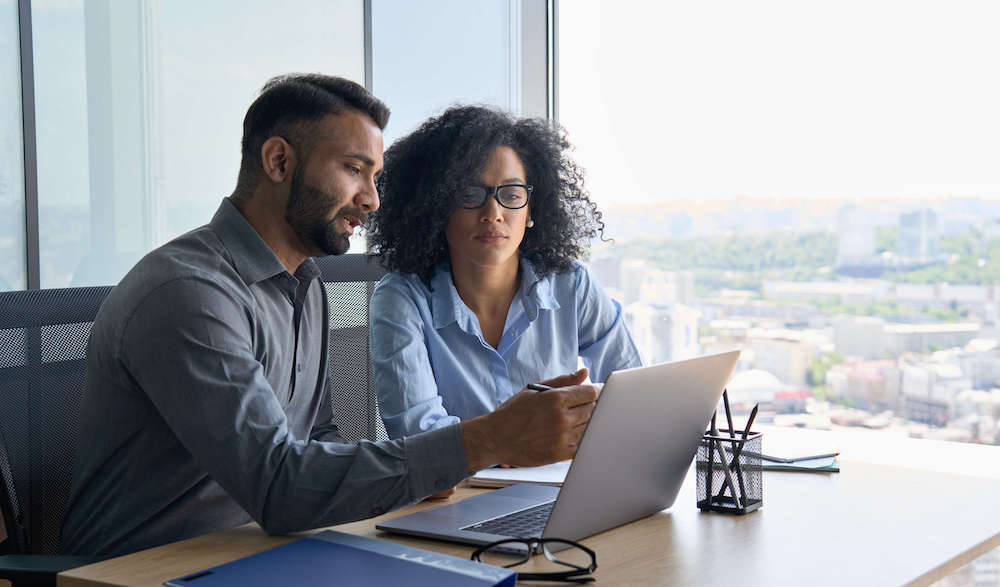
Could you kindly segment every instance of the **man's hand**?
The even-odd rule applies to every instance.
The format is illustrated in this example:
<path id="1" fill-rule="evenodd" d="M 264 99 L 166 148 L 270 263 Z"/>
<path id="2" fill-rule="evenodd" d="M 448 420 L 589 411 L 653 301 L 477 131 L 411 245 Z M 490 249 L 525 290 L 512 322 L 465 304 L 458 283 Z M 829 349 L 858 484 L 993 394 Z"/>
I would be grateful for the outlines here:
<path id="1" fill-rule="evenodd" d="M 442 500 L 448 498 L 456 493 L 456 488 L 452 486 L 452 488 L 444 490 L 440 492 L 431 495 L 423 499 L 430 501 L 431 500 Z"/>
<path id="2" fill-rule="evenodd" d="M 541 382 L 554 388 L 544 392 L 521 390 L 491 413 L 461 423 L 468 471 L 476 471 L 500 463 L 521 466 L 538 466 L 572 458 L 588 422 L 599 393 L 596 385 L 579 385 L 587 377 L 587 369 Z"/>

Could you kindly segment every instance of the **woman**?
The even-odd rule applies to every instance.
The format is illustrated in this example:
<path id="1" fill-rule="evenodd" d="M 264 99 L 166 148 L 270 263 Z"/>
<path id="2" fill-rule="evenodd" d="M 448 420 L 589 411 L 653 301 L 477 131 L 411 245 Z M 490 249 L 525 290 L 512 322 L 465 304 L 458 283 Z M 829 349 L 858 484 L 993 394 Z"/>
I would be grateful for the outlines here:
<path id="1" fill-rule="evenodd" d="M 640 356 L 625 327 L 621 309 L 576 260 L 603 225 L 599 211 L 583 189 L 583 173 L 567 156 L 569 145 L 561 128 L 545 120 L 519 119 L 484 107 L 455 107 L 430 120 L 391 147 L 385 155 L 385 170 L 377 183 L 383 203 L 368 227 L 371 250 L 391 272 L 376 287 L 371 302 L 371 353 L 380 411 L 390 437 L 402 437 L 490 412 L 529 383 L 576 370 L 581 356 L 594 381 L 603 381 L 612 371 L 641 365 Z"/>

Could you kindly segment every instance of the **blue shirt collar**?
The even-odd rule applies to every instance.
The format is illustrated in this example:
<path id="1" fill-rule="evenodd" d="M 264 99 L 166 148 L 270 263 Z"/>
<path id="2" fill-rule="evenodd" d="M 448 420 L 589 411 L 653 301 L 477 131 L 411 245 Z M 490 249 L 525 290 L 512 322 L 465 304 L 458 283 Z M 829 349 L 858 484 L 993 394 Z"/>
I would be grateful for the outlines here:
<path id="1" fill-rule="evenodd" d="M 550 276 L 546 278 L 540 277 L 529 260 L 521 258 L 520 263 L 521 282 L 520 293 L 524 302 L 525 311 L 528 315 L 530 320 L 534 321 L 537 317 L 539 310 L 544 309 L 552 310 L 560 308 L 553 291 L 553 281 Z"/>
<path id="2" fill-rule="evenodd" d="M 442 263 L 437 267 L 436 272 L 431 281 L 431 300 L 434 328 L 439 329 L 454 322 L 467 332 L 478 332 L 478 324 L 475 315 L 462 301 L 453 282 L 449 263 Z M 532 263 L 525 258 L 521 258 L 519 264 L 521 283 L 517 296 L 520 296 L 529 320 L 534 321 L 540 309 L 558 309 L 560 306 L 554 295 L 551 276 L 547 278 L 539 276 Z"/>

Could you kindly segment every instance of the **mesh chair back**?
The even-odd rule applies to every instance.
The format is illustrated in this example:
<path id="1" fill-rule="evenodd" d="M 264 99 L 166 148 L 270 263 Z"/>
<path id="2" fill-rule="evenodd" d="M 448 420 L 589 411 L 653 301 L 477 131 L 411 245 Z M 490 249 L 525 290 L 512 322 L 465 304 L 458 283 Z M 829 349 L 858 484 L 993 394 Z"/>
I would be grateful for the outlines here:
<path id="1" fill-rule="evenodd" d="M 315 259 L 320 268 L 327 293 L 330 319 L 328 378 L 334 417 L 343 438 L 352 442 L 362 439 L 375 440 L 387 440 L 388 436 L 378 410 L 369 351 L 369 301 L 376 283 L 387 272 L 377 262 L 363 254 L 348 254 Z"/>
<path id="2" fill-rule="evenodd" d="M 0 293 L 0 448 L 0 504 L 12 552 L 19 554 L 58 554 L 61 524 L 67 503 L 78 432 L 79 407 L 84 388 L 85 350 L 93 319 L 112 287 L 89 287 Z"/>

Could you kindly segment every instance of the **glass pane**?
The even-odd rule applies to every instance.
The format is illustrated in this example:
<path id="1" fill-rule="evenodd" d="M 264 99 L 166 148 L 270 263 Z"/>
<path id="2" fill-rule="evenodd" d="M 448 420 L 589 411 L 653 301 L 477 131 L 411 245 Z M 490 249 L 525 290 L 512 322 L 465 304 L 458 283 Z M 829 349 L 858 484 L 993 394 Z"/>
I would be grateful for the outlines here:
<path id="1" fill-rule="evenodd" d="M 790 0 L 743 3 L 635 3 L 626 11 L 612 3 L 583 0 L 559 3 L 559 110 L 615 242 L 595 244 L 592 269 L 625 305 L 630 326 L 647 359 L 658 361 L 735 348 L 745 351 L 729 390 L 741 411 L 761 402 L 758 423 L 831 428 L 841 436 L 873 429 L 897 435 L 1000 444 L 1000 140 L 1000 78 L 992 74 L 1000 60 L 996 3 L 978 0 L 941 4 L 883 0 L 837 2 L 836 9 Z"/>
<path id="2" fill-rule="evenodd" d="M 386 133 L 386 145 L 411 131 L 425 119 L 455 103 L 475 103 L 490 104 L 516 112 L 520 112 L 520 59 L 518 3 L 511 0 L 434 0 L 430 2 L 414 2 L 407 0 L 374 0 L 372 4 L 373 90 L 393 111 Z"/>
<path id="3" fill-rule="evenodd" d="M 89 188 L 86 50 L 84 41 L 83 4 L 81 0 L 50 1 L 32 1 L 32 14 L 39 204 L 39 233 L 41 286 L 45 288 L 69 286 L 74 272 L 90 249 L 90 235 L 92 231 L 90 192 Z"/>
<path id="4" fill-rule="evenodd" d="M 352 0 L 300 0 L 278 4 L 261 0 L 204 2 L 189 0 L 118 2 L 84 2 L 80 0 L 37 0 L 32 3 L 37 104 L 42 287 L 115 283 L 145 252 L 186 231 L 208 222 L 221 200 L 234 188 L 239 162 L 243 115 L 262 85 L 273 75 L 299 71 L 319 71 L 364 81 L 363 4 Z M 279 39 L 283 42 L 265 43 L 261 39 Z"/>
<path id="5" fill-rule="evenodd" d="M 22 124 L 18 6 L 15 0 L 0 0 L 0 291 L 26 288 L 25 236 Z"/>

